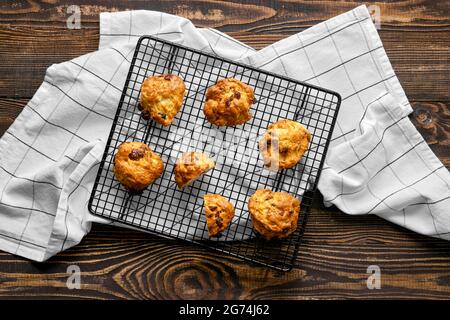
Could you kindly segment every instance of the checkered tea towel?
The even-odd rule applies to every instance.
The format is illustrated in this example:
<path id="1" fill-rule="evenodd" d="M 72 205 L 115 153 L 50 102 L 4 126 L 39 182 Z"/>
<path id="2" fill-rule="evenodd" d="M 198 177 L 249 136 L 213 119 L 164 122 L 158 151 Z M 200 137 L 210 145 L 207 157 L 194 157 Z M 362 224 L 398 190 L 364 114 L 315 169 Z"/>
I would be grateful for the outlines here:
<path id="1" fill-rule="evenodd" d="M 375 214 L 419 233 L 450 240 L 450 174 L 429 148 L 408 118 L 412 110 L 386 55 L 379 37 L 365 6 L 361 6 L 258 51 L 214 29 L 196 29 L 189 20 L 159 12 L 135 11 L 100 14 L 100 50 L 63 63 L 50 66 L 40 87 L 13 124 L 0 139 L 0 249 L 34 260 L 41 261 L 77 244 L 90 229 L 92 222 L 112 223 L 89 214 L 87 204 L 137 40 L 141 34 L 153 35 L 188 46 L 337 91 L 342 95 L 342 104 L 319 186 L 327 205 L 334 204 L 347 214 Z"/>

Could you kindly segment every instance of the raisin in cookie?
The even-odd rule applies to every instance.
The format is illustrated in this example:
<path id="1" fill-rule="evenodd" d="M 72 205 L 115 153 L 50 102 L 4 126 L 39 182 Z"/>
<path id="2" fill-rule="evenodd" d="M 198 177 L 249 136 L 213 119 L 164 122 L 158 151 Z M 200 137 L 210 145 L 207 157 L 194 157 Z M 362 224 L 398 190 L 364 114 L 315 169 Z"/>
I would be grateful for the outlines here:
<path id="1" fill-rule="evenodd" d="M 114 159 L 114 174 L 118 181 L 130 192 L 140 192 L 160 177 L 164 169 L 164 165 L 162 159 L 145 144 L 140 142 L 124 142 L 119 147 Z"/>

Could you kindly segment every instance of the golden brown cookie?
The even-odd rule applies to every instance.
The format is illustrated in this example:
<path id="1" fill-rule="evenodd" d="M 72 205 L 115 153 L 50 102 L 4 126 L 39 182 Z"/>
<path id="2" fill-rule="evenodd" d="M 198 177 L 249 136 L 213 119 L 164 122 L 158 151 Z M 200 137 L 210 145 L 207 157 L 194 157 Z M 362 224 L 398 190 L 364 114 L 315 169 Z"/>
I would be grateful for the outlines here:
<path id="1" fill-rule="evenodd" d="M 267 130 L 259 142 L 259 148 L 263 157 L 264 165 L 271 170 L 276 171 L 280 169 L 285 169 L 294 167 L 301 159 L 308 147 L 311 140 L 311 135 L 305 127 L 299 123 L 291 120 L 283 119 L 269 125 Z"/>
<path id="2" fill-rule="evenodd" d="M 210 237 L 216 237 L 220 236 L 223 231 L 228 227 L 232 220 L 234 216 L 235 212 L 234 206 L 224 197 L 220 195 L 214 194 L 204 194 L 204 203 L 205 213 L 208 229 L 208 233 Z"/>
<path id="3" fill-rule="evenodd" d="M 144 80 L 141 87 L 140 105 L 139 107 L 142 113 L 142 117 L 147 120 L 151 118 L 155 121 L 165 126 L 170 125 L 176 115 L 180 110 L 182 105 L 185 92 L 185 85 L 183 80 L 179 76 L 172 74 L 163 74 L 156 76 L 151 76 Z"/>
<path id="4" fill-rule="evenodd" d="M 285 238 L 295 231 L 297 227 L 298 217 L 300 210 L 300 200 L 285 192 L 276 192 L 266 189 L 259 189 L 250 198 L 248 205 L 251 218 L 256 232 L 269 240 L 273 238 Z"/>
<path id="5" fill-rule="evenodd" d="M 146 188 L 150 184 L 160 177 L 164 169 L 164 165 L 162 159 L 148 147 L 145 143 L 137 142 L 124 142 L 119 147 L 114 159 L 114 174 L 118 181 L 130 192 L 139 192 Z"/>
<path id="6" fill-rule="evenodd" d="M 182 188 L 190 184 L 197 179 L 202 175 L 211 169 L 214 168 L 215 164 L 208 156 L 200 152 L 186 152 L 176 162 L 174 170 L 175 180 L 179 188 Z"/>
<path id="7" fill-rule="evenodd" d="M 242 124 L 250 120 L 252 116 L 250 112 L 250 108 L 254 100 L 254 93 L 251 87 L 238 80 L 230 78 L 220 80 L 206 91 L 206 100 L 203 111 L 208 121 L 212 124 L 219 126 L 233 126 Z"/>

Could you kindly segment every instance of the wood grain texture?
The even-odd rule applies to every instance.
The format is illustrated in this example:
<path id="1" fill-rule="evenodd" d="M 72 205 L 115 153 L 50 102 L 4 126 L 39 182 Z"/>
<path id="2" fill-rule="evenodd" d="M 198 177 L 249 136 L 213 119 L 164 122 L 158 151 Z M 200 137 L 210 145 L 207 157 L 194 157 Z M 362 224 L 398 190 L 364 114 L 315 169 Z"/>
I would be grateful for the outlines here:
<path id="1" fill-rule="evenodd" d="M 0 98 L 0 137 L 14 121 L 28 101 L 28 99 L 18 99 Z"/>
<path id="2" fill-rule="evenodd" d="M 403 1 L 347 1 L 295 0 L 280 1 L 260 0 L 237 0 L 227 1 L 205 0 L 175 0 L 157 1 L 135 0 L 77 0 L 25 1 L 15 0 L 13 1 L 3 1 L 0 7 L 0 18 L 3 22 L 12 24 L 45 23 L 65 23 L 67 16 L 67 7 L 71 5 L 79 5 L 85 22 L 92 28 L 96 28 L 95 24 L 98 22 L 98 14 L 103 11 L 119 11 L 136 9 L 157 10 L 186 17 L 194 22 L 197 26 L 206 27 L 221 27 L 225 25 L 229 26 L 234 24 L 245 27 L 253 27 L 261 24 L 263 19 L 273 18 L 271 25 L 291 24 L 303 27 L 307 27 L 352 9 L 361 4 L 378 5 L 382 13 L 383 25 L 404 25 L 410 27 L 423 27 L 440 25 L 449 27 L 450 17 L 446 14 L 448 10 L 448 4 L 444 1 L 415 0 Z"/>
<path id="3" fill-rule="evenodd" d="M 412 120 L 424 137 L 428 144 L 433 145 L 438 144 L 436 145 L 449 146 L 450 144 L 450 103 L 414 103 L 412 104 L 414 111 Z"/>
<path id="4" fill-rule="evenodd" d="M 414 111 L 410 116 L 411 120 L 421 134 L 434 152 L 448 169 L 450 169 L 450 102 L 411 102 Z"/>
<path id="5" fill-rule="evenodd" d="M 46 68 L 51 64 L 65 61 L 96 49 L 98 42 L 98 18 L 100 12 L 136 9 L 151 9 L 181 15 L 191 19 L 197 25 L 205 27 L 215 27 L 258 49 L 305 29 L 319 22 L 355 7 L 360 3 L 356 1 L 240 1 L 233 2 L 211 1 L 89 1 L 55 1 L 49 3 L 34 1 L 8 1 L 0 7 L 0 58 L 8 63 L 0 66 L 0 72 L 6 75 L 0 82 L 0 97 L 30 97 L 41 83 Z M 450 20 L 446 13 L 445 1 L 391 1 L 387 3 L 373 2 L 381 7 L 381 26 L 380 35 L 395 69 L 410 99 L 424 101 L 450 101 L 449 59 L 450 53 Z M 81 30 L 72 30 L 67 28 L 66 21 L 69 16 L 66 9 L 70 5 L 79 5 L 81 12 Z M 15 82 L 20 80 L 26 82 L 27 86 L 16 86 Z M 35 59 L 28 59 L 31 54 Z"/>
<path id="6" fill-rule="evenodd" d="M 104 226 L 95 226 L 93 231 L 77 246 L 43 263 L 34 263 L 0 252 L 0 297 L 64 297 L 114 299 L 217 299 L 257 299 L 366 298 L 448 298 L 450 273 L 450 243 L 420 236 L 372 216 L 352 217 L 334 210 L 323 210 L 318 202 L 310 216 L 304 239 L 301 245 L 297 265 L 291 272 L 285 273 L 247 264 L 238 259 L 225 257 L 221 254 L 178 241 L 163 240 L 157 237 L 138 232 Z M 382 271 L 382 290 L 368 290 L 366 285 L 367 275 L 366 270 L 369 265 L 379 265 Z M 67 267 L 74 264 L 81 268 L 81 290 L 70 290 L 66 288 Z"/>
<path id="7" fill-rule="evenodd" d="M 7 63 L 0 65 L 0 71 L 3 75 L 0 81 L 0 97 L 31 97 L 41 83 L 46 70 L 51 64 L 63 62 L 79 56 L 96 50 L 98 43 L 98 30 L 70 30 L 59 27 L 34 27 L 31 33 L 29 27 L 21 26 L 6 26 L 0 24 L 0 58 Z M 450 72 L 450 65 L 448 61 L 450 54 L 450 31 L 430 31 L 424 34 L 417 32 L 401 32 L 393 30 L 381 30 L 381 36 L 384 44 L 393 66 L 409 98 L 418 101 L 450 101 L 450 80 L 448 76 Z M 294 32 L 284 33 L 282 29 L 276 34 L 260 34 L 256 35 L 250 31 L 234 31 L 229 34 L 255 48 L 262 48 L 287 36 L 292 33 L 302 31 L 296 28 Z M 24 82 L 28 85 L 16 86 L 18 81 Z M 28 58 L 33 55 L 33 59 Z"/>
<path id="8" fill-rule="evenodd" d="M 317 198 L 310 216 L 295 268 L 291 272 L 281 273 L 182 242 L 166 240 L 144 233 L 95 224 L 92 231 L 79 245 L 60 254 L 44 263 L 35 263 L 0 251 L 0 298 L 22 298 L 175 299 L 183 298 L 210 299 L 304 299 L 330 298 L 386 299 L 397 298 L 450 299 L 450 242 L 421 236 L 373 216 L 348 216 L 334 208 L 326 209 Z M 0 10 L 0 135 L 9 127 L 41 83 L 47 67 L 95 50 L 98 44 L 98 12 L 137 9 L 159 10 L 184 16 L 192 20 L 197 26 L 215 27 L 256 48 L 261 48 L 333 16 L 351 9 L 360 3 L 356 1 L 194 1 L 90 0 L 74 1 L 70 0 L 22 1 L 2 1 Z M 412 104 L 414 112 L 410 117 L 437 156 L 450 168 L 449 133 L 450 75 L 450 13 L 446 1 L 366 1 L 381 7 L 382 28 L 380 34 L 392 63 Z M 82 13 L 82 30 L 70 30 L 66 28 L 67 5 L 80 5 Z M 367 290 L 368 265 L 379 265 L 382 273 L 382 290 Z M 81 273 L 81 290 L 69 290 L 66 285 L 69 265 L 79 265 Z"/>

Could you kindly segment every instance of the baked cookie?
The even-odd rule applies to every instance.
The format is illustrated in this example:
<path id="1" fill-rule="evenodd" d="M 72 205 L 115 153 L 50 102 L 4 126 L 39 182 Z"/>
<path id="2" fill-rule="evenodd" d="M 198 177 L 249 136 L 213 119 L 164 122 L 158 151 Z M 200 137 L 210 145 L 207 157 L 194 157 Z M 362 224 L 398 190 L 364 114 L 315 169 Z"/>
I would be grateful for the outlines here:
<path id="1" fill-rule="evenodd" d="M 181 108 L 186 87 L 183 80 L 179 76 L 172 74 L 161 74 L 163 75 L 151 76 L 144 80 L 141 87 L 140 103 L 139 108 L 142 113 L 142 117 L 147 120 L 151 118 L 155 121 L 165 126 L 167 126 L 171 124 L 174 118 Z"/>
<path id="2" fill-rule="evenodd" d="M 250 214 L 255 231 L 262 236 L 269 240 L 273 238 L 284 238 L 288 236 L 296 230 L 300 208 L 300 200 L 285 192 L 276 192 L 266 189 L 259 189 L 250 198 L 248 205 Z"/>
<path id="3" fill-rule="evenodd" d="M 114 174 L 118 181 L 130 192 L 140 192 L 162 175 L 164 168 L 163 160 L 144 143 L 140 142 L 124 142 L 119 147 L 114 159 Z"/>
<path id="4" fill-rule="evenodd" d="M 269 125 L 267 130 L 259 142 L 259 148 L 263 157 L 264 165 L 270 170 L 276 171 L 280 169 L 285 169 L 294 167 L 301 159 L 308 147 L 311 140 L 311 135 L 307 129 L 301 124 L 295 121 L 283 119 Z"/>
<path id="5" fill-rule="evenodd" d="M 220 195 L 214 194 L 204 194 L 204 205 L 207 224 L 208 229 L 208 233 L 210 237 L 219 237 L 221 234 L 229 225 L 234 216 L 235 212 L 234 206 L 224 197 Z"/>
<path id="6" fill-rule="evenodd" d="M 242 124 L 250 120 L 252 116 L 250 112 L 250 108 L 254 100 L 254 93 L 251 87 L 238 80 L 230 78 L 220 80 L 206 91 L 206 100 L 203 111 L 208 121 L 212 124 L 219 126 L 233 126 Z"/>
<path id="7" fill-rule="evenodd" d="M 200 152 L 185 152 L 176 162 L 174 170 L 175 180 L 177 184 L 180 189 L 190 184 L 197 179 L 202 175 L 211 169 L 214 168 L 215 164 L 208 156 Z"/>

